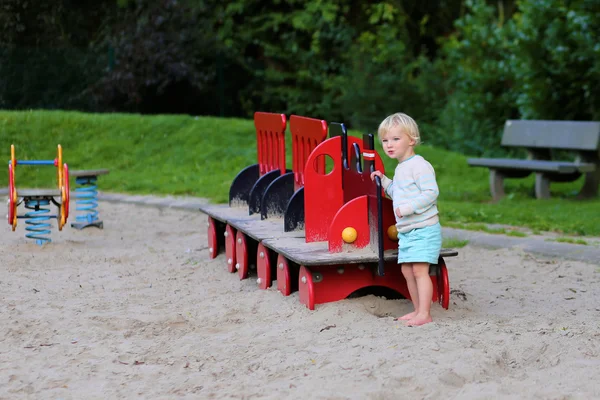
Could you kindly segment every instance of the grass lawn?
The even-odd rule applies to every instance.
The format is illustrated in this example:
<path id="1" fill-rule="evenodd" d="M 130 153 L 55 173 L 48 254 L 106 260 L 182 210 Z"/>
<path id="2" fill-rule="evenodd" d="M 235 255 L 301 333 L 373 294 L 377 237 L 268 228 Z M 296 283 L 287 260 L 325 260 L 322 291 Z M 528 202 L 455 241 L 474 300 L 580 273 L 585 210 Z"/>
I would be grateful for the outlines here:
<path id="1" fill-rule="evenodd" d="M 190 195 L 208 198 L 215 202 L 226 202 L 231 181 L 241 169 L 256 162 L 256 146 L 254 125 L 251 120 L 204 117 L 176 116 L 143 116 L 131 114 L 88 114 L 76 112 L 48 111 L 0 111 L 0 154 L 6 164 L 10 159 L 10 145 L 15 144 L 17 160 L 55 159 L 59 143 L 63 149 L 63 159 L 71 170 L 109 168 L 111 174 L 100 177 L 99 184 L 101 191 L 140 194 Z M 532 195 L 534 183 L 533 176 L 526 179 L 510 179 L 506 181 L 507 197 L 498 203 L 491 203 L 488 184 L 488 170 L 484 168 L 470 168 L 466 162 L 467 156 L 423 145 L 415 149 L 435 167 L 440 189 L 439 206 L 442 224 L 446 226 L 476 227 L 480 224 L 503 224 L 530 228 L 535 231 L 552 231 L 570 235 L 600 236 L 600 199 L 581 201 L 574 198 L 582 183 L 582 179 L 572 183 L 552 183 L 552 200 L 536 200 Z M 55 168 L 46 166 L 22 166 L 16 168 L 17 188 L 52 187 L 56 184 Z M 395 162 L 383 156 L 387 171 L 392 174 Z M 0 186 L 7 187 L 8 172 L 0 172 Z M 288 138 L 287 165 L 291 168 L 291 144 Z M 427 132 L 423 131 L 422 136 L 427 143 Z M 363 132 L 349 132 L 361 136 Z"/>

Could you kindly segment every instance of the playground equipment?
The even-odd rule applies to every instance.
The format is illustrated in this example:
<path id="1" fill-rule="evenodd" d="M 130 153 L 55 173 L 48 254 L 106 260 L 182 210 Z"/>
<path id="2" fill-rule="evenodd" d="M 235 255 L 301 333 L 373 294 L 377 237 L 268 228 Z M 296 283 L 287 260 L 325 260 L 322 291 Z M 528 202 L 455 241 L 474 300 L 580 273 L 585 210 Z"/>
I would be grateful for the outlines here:
<path id="1" fill-rule="evenodd" d="M 8 203 L 8 222 L 14 232 L 19 218 L 25 218 L 27 237 L 35 240 L 38 245 L 42 245 L 50 241 L 50 219 L 57 218 L 59 232 L 68 220 L 69 206 L 69 180 L 68 165 L 62 161 L 62 148 L 59 143 L 57 153 L 57 158 L 53 160 L 17 160 L 15 156 L 15 146 L 11 144 L 11 159 L 8 165 L 9 182 Z M 36 189 L 16 190 L 16 165 L 54 165 L 57 169 L 57 189 Z M 22 203 L 28 211 L 22 215 L 18 215 L 17 207 Z M 50 215 L 49 203 L 55 204 L 58 212 L 54 215 Z"/>
<path id="2" fill-rule="evenodd" d="M 224 247 L 228 272 L 237 272 L 242 280 L 255 270 L 259 289 L 268 289 L 276 279 L 278 289 L 285 297 L 298 290 L 300 302 L 312 310 L 318 304 L 340 300 L 362 289 L 381 287 L 391 289 L 406 298 L 410 298 L 406 282 L 397 263 L 398 240 L 391 200 L 384 198 L 380 180 L 371 181 L 370 174 L 373 170 L 385 171 L 382 161 L 375 149 L 373 135 L 363 135 L 362 139 L 348 135 L 344 124 L 304 117 L 292 115 L 289 122 L 292 140 L 292 172 L 285 168 L 285 143 L 286 115 L 257 112 L 254 118 L 257 135 L 258 163 L 242 170 L 231 184 L 228 205 L 206 204 L 199 209 L 208 215 L 208 240 L 210 257 L 215 258 Z M 434 289 L 432 299 L 447 309 L 449 305 L 449 279 L 444 257 L 457 256 L 457 251 L 442 248 L 437 264 L 430 267 L 430 274 Z"/>
<path id="3" fill-rule="evenodd" d="M 75 177 L 77 186 L 75 189 L 76 211 L 81 212 L 76 217 L 76 222 L 71 223 L 71 227 L 79 230 L 93 226 L 103 230 L 103 222 L 99 218 L 99 214 L 97 209 L 98 205 L 98 199 L 97 182 L 98 176 L 108 174 L 110 170 L 104 169 L 96 170 L 74 170 L 70 172 L 70 176 Z"/>

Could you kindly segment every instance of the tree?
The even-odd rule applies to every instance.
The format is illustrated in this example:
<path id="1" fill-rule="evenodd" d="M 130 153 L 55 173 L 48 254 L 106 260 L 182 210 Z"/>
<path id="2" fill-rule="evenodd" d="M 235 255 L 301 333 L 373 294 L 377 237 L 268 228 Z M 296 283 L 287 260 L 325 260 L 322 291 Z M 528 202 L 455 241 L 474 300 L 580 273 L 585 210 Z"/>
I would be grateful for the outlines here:
<path id="1" fill-rule="evenodd" d="M 215 101 L 212 97 L 216 72 L 216 38 L 211 29 L 212 21 L 207 9 L 199 7 L 191 8 L 187 4 L 173 0 L 161 0 L 147 1 L 137 0 L 122 3 L 122 8 L 110 24 L 110 28 L 101 45 L 114 50 L 114 65 L 99 82 L 95 84 L 92 91 L 101 109 L 153 113 L 163 112 L 216 114 Z"/>

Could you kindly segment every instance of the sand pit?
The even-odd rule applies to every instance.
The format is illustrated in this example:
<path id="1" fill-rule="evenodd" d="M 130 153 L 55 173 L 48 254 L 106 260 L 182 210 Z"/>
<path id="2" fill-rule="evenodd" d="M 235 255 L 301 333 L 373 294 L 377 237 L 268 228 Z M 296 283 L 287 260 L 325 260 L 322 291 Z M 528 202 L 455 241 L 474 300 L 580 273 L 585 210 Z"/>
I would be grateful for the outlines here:
<path id="1" fill-rule="evenodd" d="M 489 250 L 468 246 L 460 250 L 460 256 L 448 259 L 452 296 L 449 312 L 433 305 L 435 323 L 411 329 L 392 319 L 410 309 L 408 301 L 367 296 L 318 306 L 311 312 L 299 303 L 297 294 L 285 298 L 274 289 L 258 290 L 254 279 L 240 281 L 236 274 L 226 273 L 224 255 L 209 261 L 206 243 L 205 216 L 199 212 L 121 204 L 102 204 L 100 211 L 106 229 L 76 231 L 66 226 L 62 232 L 52 231 L 52 243 L 41 248 L 24 237 L 24 222 L 12 233 L 6 221 L 0 232 L 0 308 L 0 399 L 103 399 L 132 398 L 165 399 L 181 398 L 202 399 L 369 399 L 430 398 L 491 399 L 506 398 L 581 399 L 600 398 L 600 266 L 558 259 L 546 259 L 516 250 Z"/>

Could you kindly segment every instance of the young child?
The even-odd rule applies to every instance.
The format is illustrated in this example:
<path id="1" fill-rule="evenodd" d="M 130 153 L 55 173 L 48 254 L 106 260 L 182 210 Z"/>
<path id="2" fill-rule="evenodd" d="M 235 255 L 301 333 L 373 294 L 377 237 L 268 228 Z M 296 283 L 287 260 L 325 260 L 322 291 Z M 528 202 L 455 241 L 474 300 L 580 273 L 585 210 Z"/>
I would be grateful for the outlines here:
<path id="1" fill-rule="evenodd" d="M 393 202 L 399 241 L 398 260 L 405 278 L 415 311 L 398 318 L 410 326 L 417 326 L 432 322 L 430 311 L 433 288 L 429 273 L 429 265 L 437 263 L 442 241 L 441 229 L 436 202 L 439 192 L 433 167 L 421 156 L 415 154 L 414 147 L 420 143 L 420 135 L 417 123 L 409 115 L 397 113 L 387 117 L 378 127 L 378 136 L 387 155 L 398 160 L 392 181 L 379 171 L 372 172 L 371 179 L 380 176 L 385 193 Z"/>

